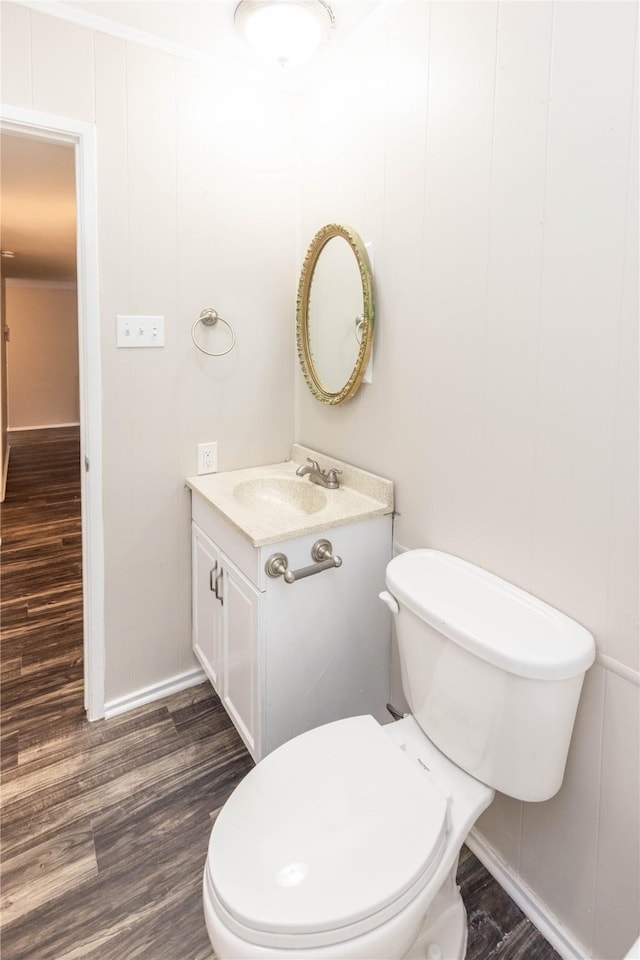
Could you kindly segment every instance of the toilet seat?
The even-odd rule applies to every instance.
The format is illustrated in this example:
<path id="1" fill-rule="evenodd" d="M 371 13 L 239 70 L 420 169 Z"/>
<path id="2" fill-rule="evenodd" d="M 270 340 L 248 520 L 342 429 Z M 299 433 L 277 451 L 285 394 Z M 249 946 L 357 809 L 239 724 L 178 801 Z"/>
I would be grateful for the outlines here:
<path id="1" fill-rule="evenodd" d="M 392 918 L 418 895 L 439 865 L 447 840 L 447 799 L 434 784 L 428 772 L 410 760 L 371 716 L 363 716 L 334 722 L 301 735 L 273 752 L 248 774 L 224 806 L 213 828 L 205 873 L 214 908 L 227 927 L 243 939 L 263 946 L 284 948 L 326 945 L 360 935 Z"/>

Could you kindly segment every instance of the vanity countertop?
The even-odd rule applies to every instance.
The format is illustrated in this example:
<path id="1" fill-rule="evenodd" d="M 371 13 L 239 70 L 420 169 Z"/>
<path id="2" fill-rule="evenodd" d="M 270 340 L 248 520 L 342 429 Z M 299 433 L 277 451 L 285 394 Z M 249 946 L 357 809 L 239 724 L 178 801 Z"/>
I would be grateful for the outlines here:
<path id="1" fill-rule="evenodd" d="M 359 520 L 391 513 L 393 509 L 393 482 L 298 444 L 293 444 L 290 461 L 186 478 L 187 486 L 220 513 L 256 547 L 340 526 Z M 341 471 L 339 489 L 327 489 L 310 481 L 308 477 L 296 477 L 296 469 L 306 462 L 308 458 L 316 459 L 322 469 L 336 469 Z"/>

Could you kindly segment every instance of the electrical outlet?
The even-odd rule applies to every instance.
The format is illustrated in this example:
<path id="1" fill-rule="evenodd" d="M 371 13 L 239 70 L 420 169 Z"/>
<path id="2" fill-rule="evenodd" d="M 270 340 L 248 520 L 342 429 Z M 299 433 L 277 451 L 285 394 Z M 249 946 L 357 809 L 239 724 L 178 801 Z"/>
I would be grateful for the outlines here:
<path id="1" fill-rule="evenodd" d="M 198 454 L 198 475 L 217 472 L 217 442 L 199 443 L 197 450 Z"/>

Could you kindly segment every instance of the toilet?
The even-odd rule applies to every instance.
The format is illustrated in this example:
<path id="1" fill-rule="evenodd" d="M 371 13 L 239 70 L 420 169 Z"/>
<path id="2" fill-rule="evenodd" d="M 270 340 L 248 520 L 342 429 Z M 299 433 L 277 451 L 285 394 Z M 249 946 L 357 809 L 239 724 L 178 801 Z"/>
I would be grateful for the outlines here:
<path id="1" fill-rule="evenodd" d="M 490 804 L 496 790 L 525 801 L 545 801 L 560 789 L 584 674 L 595 658 L 593 636 L 573 620 L 518 588 L 459 558 L 434 550 L 408 550 L 387 565 L 386 590 L 379 596 L 393 610 L 404 692 L 412 714 L 383 726 L 369 715 L 341 719 L 302 734 L 265 757 L 237 787 L 221 811 L 211 833 L 203 881 L 204 912 L 210 940 L 219 960 L 284 960 L 303 957 L 318 960 L 463 960 L 466 948 L 466 914 L 455 879 L 460 849 L 477 818 Z"/>

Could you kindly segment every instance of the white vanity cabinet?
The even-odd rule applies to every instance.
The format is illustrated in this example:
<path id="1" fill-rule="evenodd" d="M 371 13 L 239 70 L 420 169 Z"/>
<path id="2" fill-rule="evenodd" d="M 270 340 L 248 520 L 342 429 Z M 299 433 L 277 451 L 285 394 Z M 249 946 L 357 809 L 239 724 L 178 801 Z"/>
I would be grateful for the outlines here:
<path id="1" fill-rule="evenodd" d="M 386 706 L 389 696 L 391 614 L 377 596 L 385 587 L 385 569 L 392 555 L 392 515 L 376 516 L 308 535 L 256 547 L 196 490 L 192 495 L 193 625 L 193 650 L 251 754 L 256 762 L 288 739 L 323 723 L 369 712 L 382 722 L 388 720 Z M 273 553 L 286 554 L 291 571 L 310 565 L 312 545 L 319 539 L 328 539 L 343 565 L 289 584 L 282 577 L 268 578 L 264 564 Z"/>
<path id="2" fill-rule="evenodd" d="M 258 759 L 261 742 L 261 711 L 260 688 L 261 679 L 260 650 L 260 619 L 262 608 L 260 591 L 222 554 L 223 573 L 222 586 L 222 637 L 220 667 L 221 682 L 218 693 L 227 711 L 253 757 Z"/>
<path id="3" fill-rule="evenodd" d="M 219 579 L 221 575 L 221 555 L 220 550 L 194 521 L 192 525 L 192 642 L 194 651 L 203 668 L 217 692 L 221 691 L 219 669 L 222 626 L 221 607 L 218 597 Z"/>
<path id="4" fill-rule="evenodd" d="M 192 526 L 192 641 L 195 654 L 253 757 L 259 737 L 258 650 L 260 603 L 260 592 L 229 559 L 194 520 Z"/>

